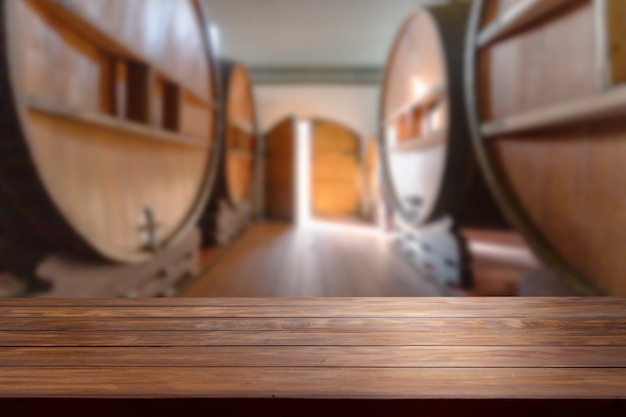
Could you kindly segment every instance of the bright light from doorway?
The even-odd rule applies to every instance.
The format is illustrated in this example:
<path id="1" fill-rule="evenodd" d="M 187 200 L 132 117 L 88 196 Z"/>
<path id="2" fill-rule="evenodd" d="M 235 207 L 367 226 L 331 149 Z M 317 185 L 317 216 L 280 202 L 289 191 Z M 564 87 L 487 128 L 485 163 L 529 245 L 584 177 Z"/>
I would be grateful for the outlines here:
<path id="1" fill-rule="evenodd" d="M 297 225 L 301 227 L 308 225 L 311 220 L 311 191 L 310 187 L 311 179 L 311 141 L 312 129 L 310 121 L 306 120 L 297 122 L 296 153 L 296 165 L 297 169 L 296 174 L 295 189 L 296 201 Z"/>

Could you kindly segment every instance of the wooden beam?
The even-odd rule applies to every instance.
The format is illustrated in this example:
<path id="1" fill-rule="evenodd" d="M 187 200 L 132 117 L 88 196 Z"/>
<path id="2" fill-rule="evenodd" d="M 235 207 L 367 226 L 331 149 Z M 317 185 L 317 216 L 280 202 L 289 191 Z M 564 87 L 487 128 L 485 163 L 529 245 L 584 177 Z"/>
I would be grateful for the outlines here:
<path id="1" fill-rule="evenodd" d="M 626 369 L 622 368 L 468 368 L 305 368 L 289 367 L 281 368 L 251 367 L 159 367 L 88 367 L 68 368 L 42 367 L 3 367 L 0 377 L 0 396 L 6 398 L 40 398 L 44 397 L 115 398 L 270 398 L 274 396 L 296 398 L 377 398 L 382 399 L 405 398 L 421 399 L 436 398 L 462 399 L 515 398 L 551 398 L 626 399 Z"/>
<path id="2" fill-rule="evenodd" d="M 260 298 L 240 297 L 191 298 L 104 299 L 32 299 L 26 298 L 0 299 L 0 311 L 6 312 L 3 308 L 15 308 L 14 313 L 19 309 L 36 307 L 41 310 L 34 316 L 26 315 L 22 317 L 64 317 L 63 308 L 88 308 L 98 312 L 97 306 L 105 309 L 125 307 L 131 308 L 146 307 L 162 308 L 177 307 L 193 308 L 197 307 L 256 308 L 260 311 L 273 307 L 293 307 L 295 312 L 303 306 L 319 308 L 322 314 L 328 308 L 332 309 L 350 307 L 363 313 L 360 317 L 371 316 L 372 311 L 381 308 L 387 310 L 396 317 L 401 317 L 406 310 L 427 310 L 434 314 L 427 317 L 433 317 L 442 312 L 459 310 L 460 312 L 477 309 L 490 310 L 492 314 L 505 305 L 507 311 L 527 310 L 536 314 L 550 313 L 554 314 L 562 308 L 572 314 L 586 310 L 590 312 L 609 309 L 618 315 L 626 315 L 626 299 L 613 297 L 543 297 L 539 298 L 523 297 L 474 298 L 430 297 L 417 298 L 405 297 L 367 297 L 367 308 L 357 306 L 364 299 L 359 297 L 293 298 Z M 577 309 L 570 309 L 574 303 Z M 0 318 L 9 318 L 0 314 Z M 159 317 L 170 317 L 166 314 Z"/>
<path id="3" fill-rule="evenodd" d="M 72 7 L 72 3 L 64 0 L 37 0 L 36 4 L 77 34 L 100 48 L 117 56 L 128 60 L 142 62 L 149 66 L 154 67 L 159 76 L 169 81 L 176 83 L 182 87 L 197 100 L 212 107 L 218 106 L 210 98 L 193 89 L 186 87 L 183 81 L 179 79 L 164 68 L 159 66 L 137 49 L 128 44 L 121 42 L 116 38 L 115 34 L 111 33 L 97 21 L 87 16 L 76 8 Z"/>
<path id="4" fill-rule="evenodd" d="M 417 99 L 406 104 L 394 112 L 388 119 L 388 123 L 394 123 L 395 120 L 404 114 L 416 108 L 426 109 L 444 96 L 447 91 L 447 86 L 440 84 L 431 87 Z"/>
<path id="5" fill-rule="evenodd" d="M 427 149 L 445 143 L 447 139 L 447 131 L 443 129 L 419 137 L 399 142 L 390 150 L 395 153 L 405 153 Z"/>
<path id="6" fill-rule="evenodd" d="M 585 122 L 626 115 L 626 85 L 602 93 L 537 109 L 485 123 L 481 127 L 482 134 L 485 138 L 554 127 L 581 122 Z"/>
<path id="7" fill-rule="evenodd" d="M 381 348 L 373 346 L 203 346 L 171 347 L 59 347 L 52 349 L 48 347 L 30 347 L 0 348 L 0 366 L 10 366 L 75 367 L 87 364 L 91 367 L 158 366 L 165 364 L 184 368 L 224 366 L 231 367 L 317 367 L 322 361 L 325 368 L 362 367 L 393 368 L 401 367 L 420 368 L 454 368 L 458 367 L 475 368 L 487 367 L 494 368 L 511 366 L 511 358 L 515 358 L 517 367 L 553 367 L 566 368 L 593 367 L 598 368 L 613 367 L 626 368 L 626 346 L 497 346 L 389 346 L 385 348 L 386 355 L 380 355 Z"/>
<path id="8" fill-rule="evenodd" d="M 198 319 L 219 317 L 242 318 L 298 317 L 303 318 L 329 318 L 400 317 L 411 318 L 492 317 L 525 318 L 529 317 L 556 318 L 576 317 L 578 321 L 584 318 L 622 318 L 626 316 L 626 299 L 614 298 L 518 298 L 485 299 L 477 298 L 457 299 L 453 298 L 376 299 L 360 305 L 359 298 L 339 299 L 335 300 L 315 299 L 273 300 L 269 299 L 231 300 L 204 300 L 184 302 L 188 299 L 164 299 L 160 304 L 149 301 L 113 300 L 107 304 L 77 300 L 51 300 L 49 305 L 44 301 L 13 300 L 0 301 L 0 318 L 15 318 L 53 317 L 66 319 L 83 318 L 99 319 L 106 318 L 181 318 L 194 317 Z M 50 308 L 55 303 L 60 307 Z"/>
<path id="9" fill-rule="evenodd" d="M 524 0 L 517 3 L 482 30 L 477 37 L 477 43 L 479 48 L 484 47 L 534 22 L 564 6 L 578 0 Z"/>
<path id="10" fill-rule="evenodd" d="M 26 99 L 26 106 L 31 111 L 65 119 L 78 123 L 93 125 L 100 128 L 113 130 L 151 140 L 158 140 L 185 146 L 189 146 L 206 149 L 210 149 L 212 145 L 203 139 L 181 134 L 169 132 L 162 129 L 139 123 L 122 120 L 116 117 L 91 112 L 87 112 L 68 106 L 62 105 L 40 97 L 35 97 L 31 96 Z"/>

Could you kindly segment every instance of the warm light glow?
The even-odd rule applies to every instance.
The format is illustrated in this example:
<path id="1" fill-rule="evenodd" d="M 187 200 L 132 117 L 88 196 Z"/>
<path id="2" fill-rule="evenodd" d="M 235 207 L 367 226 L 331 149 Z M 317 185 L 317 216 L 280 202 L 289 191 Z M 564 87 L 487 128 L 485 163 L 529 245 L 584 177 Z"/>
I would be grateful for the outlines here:
<path id="1" fill-rule="evenodd" d="M 442 106 L 439 106 L 432 110 L 429 117 L 429 124 L 431 128 L 431 131 L 437 131 L 442 129 L 443 127 L 443 121 L 444 111 Z"/>
<path id="2" fill-rule="evenodd" d="M 339 221 L 335 222 L 315 219 L 308 219 L 307 227 L 316 229 L 317 230 L 325 230 L 334 231 L 342 233 L 357 234 L 371 236 L 391 238 L 391 235 L 374 226 L 366 225 L 352 224 Z"/>
<path id="3" fill-rule="evenodd" d="M 305 226 L 311 221 L 311 204 L 310 187 L 311 177 L 310 173 L 311 169 L 311 123 L 308 121 L 298 121 L 297 125 L 296 140 L 296 179 L 295 184 L 296 188 L 295 192 L 296 200 L 297 226 Z"/>
<path id="4" fill-rule="evenodd" d="M 427 91 L 427 87 L 425 83 L 419 78 L 417 77 L 413 77 L 411 83 L 412 84 L 413 98 L 414 100 L 418 100 L 422 98 L 426 93 Z"/>

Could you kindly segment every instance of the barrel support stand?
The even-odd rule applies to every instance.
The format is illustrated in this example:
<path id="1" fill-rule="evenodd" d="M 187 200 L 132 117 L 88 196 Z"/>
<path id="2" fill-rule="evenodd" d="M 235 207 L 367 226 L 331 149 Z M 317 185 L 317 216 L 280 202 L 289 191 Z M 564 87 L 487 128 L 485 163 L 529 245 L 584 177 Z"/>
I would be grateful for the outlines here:
<path id="1" fill-rule="evenodd" d="M 74 297 L 95 298 L 176 296 L 178 286 L 186 279 L 194 278 L 198 272 L 200 241 L 200 232 L 194 228 L 187 236 L 175 245 L 161 250 L 150 261 L 134 265 L 122 265 L 103 262 L 60 253 L 50 254 L 39 263 L 36 269 L 37 278 L 51 284 L 51 290 L 34 296 L 43 297 Z"/>

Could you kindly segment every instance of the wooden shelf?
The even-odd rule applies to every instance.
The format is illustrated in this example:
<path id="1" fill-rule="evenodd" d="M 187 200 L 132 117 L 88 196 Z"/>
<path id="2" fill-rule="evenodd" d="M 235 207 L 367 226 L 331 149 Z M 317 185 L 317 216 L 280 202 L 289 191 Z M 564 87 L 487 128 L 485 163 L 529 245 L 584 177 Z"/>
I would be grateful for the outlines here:
<path id="1" fill-rule="evenodd" d="M 128 134 L 136 135 L 151 139 L 201 148 L 211 148 L 211 144 L 207 142 L 208 140 L 172 132 L 167 131 L 138 123 L 124 120 L 111 116 L 104 115 L 91 112 L 86 112 L 72 107 L 59 104 L 43 98 L 31 96 L 27 98 L 26 103 L 29 110 L 71 120 L 77 123 L 90 124 L 101 128 L 113 130 Z"/>
<path id="2" fill-rule="evenodd" d="M 388 119 L 389 122 L 392 123 L 398 118 L 404 114 L 416 108 L 426 108 L 431 105 L 438 100 L 444 95 L 447 90 L 445 86 L 440 84 L 435 86 L 430 89 L 425 93 L 417 100 L 411 102 L 405 105 L 393 113 Z"/>
<path id="3" fill-rule="evenodd" d="M 38 0 L 36 3 L 74 32 L 85 39 L 102 49 L 123 58 L 129 59 L 145 63 L 155 68 L 157 74 L 162 78 L 177 84 L 186 92 L 200 102 L 214 108 L 218 107 L 217 103 L 209 98 L 186 86 L 182 81 L 162 67 L 158 66 L 141 52 L 129 45 L 118 41 L 114 35 L 100 25 L 96 20 L 92 19 L 72 6 L 72 2 L 61 0 Z"/>
<path id="4" fill-rule="evenodd" d="M 618 116 L 626 116 L 626 86 L 622 86 L 588 97 L 541 108 L 524 113 L 485 123 L 481 127 L 481 132 L 484 137 L 490 137 L 560 126 L 564 125 L 603 119 Z"/>
<path id="5" fill-rule="evenodd" d="M 392 152 L 397 153 L 405 153 L 409 152 L 422 150 L 436 146 L 445 143 L 447 136 L 447 132 L 444 130 L 440 130 L 430 134 L 424 135 L 417 138 L 413 138 L 399 143 L 391 149 Z"/>
<path id="6" fill-rule="evenodd" d="M 235 128 L 248 134 L 252 135 L 256 134 L 253 126 L 251 123 L 242 121 L 243 120 L 236 120 L 232 119 L 227 122 L 230 126 Z"/>
<path id="7" fill-rule="evenodd" d="M 484 28 L 479 34 L 477 38 L 478 47 L 484 47 L 536 21 L 563 6 L 577 0 L 523 0 L 513 6 L 501 16 Z"/>

